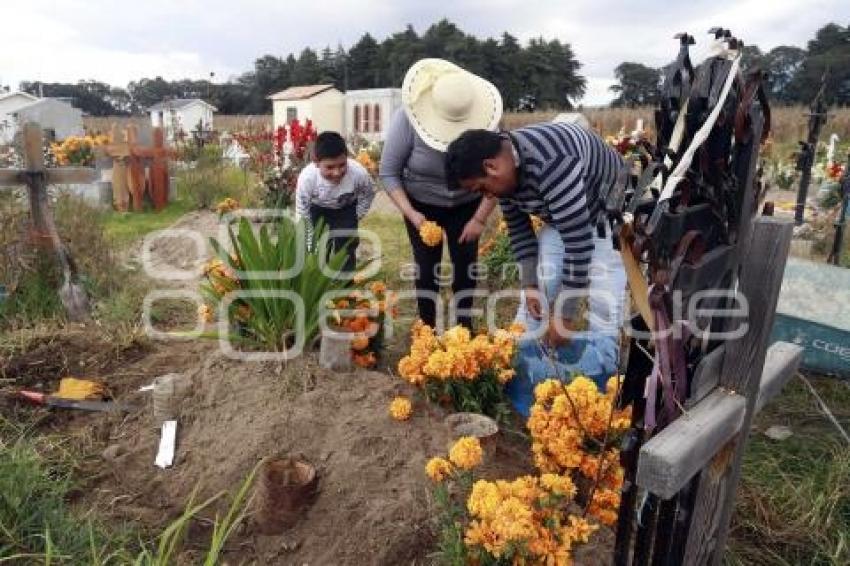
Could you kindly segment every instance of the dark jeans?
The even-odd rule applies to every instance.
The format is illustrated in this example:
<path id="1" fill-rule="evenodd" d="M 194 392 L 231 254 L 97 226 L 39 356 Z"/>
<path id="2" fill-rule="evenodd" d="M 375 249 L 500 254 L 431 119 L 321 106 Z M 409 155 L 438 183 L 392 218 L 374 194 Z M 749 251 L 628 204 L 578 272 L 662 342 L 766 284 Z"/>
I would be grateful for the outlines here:
<path id="1" fill-rule="evenodd" d="M 453 268 L 452 292 L 456 293 L 475 288 L 476 282 L 470 272 L 470 266 L 477 261 L 478 240 L 461 244 L 458 240 L 466 223 L 473 217 L 480 203 L 480 199 L 458 206 L 449 208 L 424 204 L 409 197 L 413 207 L 428 219 L 437 223 L 443 228 Z M 443 244 L 433 247 L 427 246 L 422 242 L 417 229 L 405 219 L 409 237 L 417 270 L 416 276 L 417 303 L 419 315 L 423 322 L 432 327 L 436 325 L 436 305 L 432 298 L 421 295 L 422 291 L 437 293 L 439 289 L 435 269 L 442 262 Z M 459 310 L 467 310 L 473 306 L 473 296 L 461 298 L 456 304 Z M 472 321 L 470 315 L 458 316 L 458 323 L 471 329 Z"/>
<path id="2" fill-rule="evenodd" d="M 324 223 L 325 229 L 329 231 L 338 230 L 358 230 L 358 220 L 356 212 L 356 204 L 352 204 L 339 209 L 334 209 L 310 205 L 310 217 L 314 232 L 313 237 L 316 244 L 318 244 L 318 236 L 315 231 L 321 219 Z M 328 257 L 336 251 L 342 249 L 348 241 L 347 256 L 342 269 L 346 271 L 353 271 L 356 267 L 356 251 L 360 238 L 348 236 L 340 236 L 328 238 Z"/>

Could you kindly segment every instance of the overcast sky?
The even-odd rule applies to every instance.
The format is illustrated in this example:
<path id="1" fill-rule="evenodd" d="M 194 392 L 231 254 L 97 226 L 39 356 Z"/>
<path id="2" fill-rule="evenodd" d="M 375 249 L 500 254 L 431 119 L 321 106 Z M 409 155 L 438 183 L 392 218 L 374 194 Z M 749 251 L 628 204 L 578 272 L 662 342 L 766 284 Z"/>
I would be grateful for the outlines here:
<path id="1" fill-rule="evenodd" d="M 167 79 L 208 78 L 211 71 L 219 82 L 251 69 L 254 59 L 263 54 L 285 55 L 308 46 L 318 49 L 339 44 L 349 47 L 367 30 L 380 40 L 412 23 L 419 33 L 444 16 L 477 37 L 498 36 L 506 30 L 524 41 L 532 37 L 557 38 L 571 44 L 589 82 L 584 105 L 603 104 L 609 100 L 614 68 L 625 60 L 659 66 L 674 58 L 677 45 L 671 36 L 683 30 L 697 36 L 696 54 L 708 44 L 706 31 L 717 24 L 730 28 L 739 37 L 766 50 L 781 44 L 804 46 L 819 28 L 830 21 L 850 25 L 850 0 L 692 0 L 688 2 L 587 0 L 455 0 L 416 2 L 409 0 L 308 1 L 262 0 L 149 0 L 133 3 L 102 0 L 0 0 L 0 83 L 16 87 L 21 80 L 64 82 L 93 79 L 124 87 L 131 80 L 159 75 Z"/>

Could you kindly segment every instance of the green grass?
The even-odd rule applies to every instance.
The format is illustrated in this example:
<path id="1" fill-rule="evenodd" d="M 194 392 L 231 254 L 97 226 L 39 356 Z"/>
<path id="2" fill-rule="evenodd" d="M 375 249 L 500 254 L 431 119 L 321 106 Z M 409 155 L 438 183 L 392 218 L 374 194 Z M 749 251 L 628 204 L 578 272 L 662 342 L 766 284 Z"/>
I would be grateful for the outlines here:
<path id="1" fill-rule="evenodd" d="M 103 214 L 103 227 L 108 237 L 114 242 L 117 247 L 124 247 L 140 239 L 150 232 L 166 228 L 175 222 L 182 216 L 193 209 L 192 203 L 182 199 L 178 199 L 171 202 L 161 212 L 155 212 L 150 210 L 142 212 L 126 212 L 110 211 Z"/>
<path id="2" fill-rule="evenodd" d="M 800 380 L 795 378 L 786 386 L 785 391 L 758 416 L 747 449 L 726 561 L 731 564 L 796 565 L 842 565 L 850 563 L 850 448 L 835 429 L 819 411 L 811 394 Z M 823 378 L 811 380 L 823 399 L 846 429 L 850 427 L 850 383 L 836 379 Z M 793 435 L 784 441 L 771 440 L 762 433 L 771 425 L 785 425 L 791 428 Z"/>

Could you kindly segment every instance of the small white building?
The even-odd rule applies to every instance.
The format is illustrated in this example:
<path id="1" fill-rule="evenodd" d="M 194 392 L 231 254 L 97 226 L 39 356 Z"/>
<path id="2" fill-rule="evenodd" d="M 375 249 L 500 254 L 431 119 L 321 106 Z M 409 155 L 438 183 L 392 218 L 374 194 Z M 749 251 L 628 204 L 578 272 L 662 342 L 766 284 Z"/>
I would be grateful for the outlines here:
<path id="1" fill-rule="evenodd" d="M 370 141 L 383 141 L 386 130 L 392 117 L 401 106 L 401 89 L 393 88 L 382 88 L 347 91 L 345 94 L 344 129 L 346 137 L 354 135 L 360 136 Z"/>
<path id="2" fill-rule="evenodd" d="M 71 136 L 78 136 L 84 133 L 82 121 L 82 112 L 67 102 L 54 98 L 39 98 L 23 92 L 16 92 L 0 96 L 0 143 L 10 143 L 13 139 L 21 124 L 32 121 L 38 123 L 53 139 L 61 140 Z"/>
<path id="3" fill-rule="evenodd" d="M 291 87 L 268 97 L 273 101 L 273 122 L 275 127 L 286 125 L 296 118 L 303 124 L 309 118 L 318 132 L 327 131 L 338 131 L 345 137 L 360 136 L 370 141 L 382 141 L 391 116 L 401 105 L 401 90 L 392 88 L 354 90 L 343 93 L 329 84 Z"/>
<path id="4" fill-rule="evenodd" d="M 331 84 L 291 87 L 267 97 L 273 102 L 273 123 L 275 128 L 287 125 L 296 118 L 303 125 L 309 119 L 317 131 L 336 131 L 341 132 L 343 128 L 343 119 L 344 95 Z"/>
<path id="5" fill-rule="evenodd" d="M 175 133 L 181 131 L 188 135 L 193 131 L 210 131 L 213 127 L 213 114 L 218 109 L 201 99 L 193 99 L 169 99 L 156 104 L 150 107 L 151 123 L 153 127 L 164 127 L 167 140 L 173 140 Z"/>

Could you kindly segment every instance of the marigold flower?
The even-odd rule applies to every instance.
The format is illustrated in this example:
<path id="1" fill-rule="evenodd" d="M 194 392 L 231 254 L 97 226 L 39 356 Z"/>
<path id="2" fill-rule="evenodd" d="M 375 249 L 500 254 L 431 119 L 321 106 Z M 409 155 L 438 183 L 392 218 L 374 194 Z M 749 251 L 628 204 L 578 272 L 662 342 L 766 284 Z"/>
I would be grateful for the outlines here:
<path id="1" fill-rule="evenodd" d="M 426 465 L 426 473 L 431 480 L 438 483 L 443 481 L 451 475 L 454 469 L 450 462 L 443 458 L 435 457 L 429 460 Z"/>
<path id="2" fill-rule="evenodd" d="M 203 321 L 208 323 L 214 321 L 214 312 L 211 306 L 207 304 L 201 304 L 198 308 L 198 315 Z"/>
<path id="3" fill-rule="evenodd" d="M 381 295 L 385 293 L 387 289 L 386 284 L 380 281 L 374 281 L 369 286 L 369 290 L 376 295 Z"/>
<path id="4" fill-rule="evenodd" d="M 576 491 L 576 487 L 570 477 L 566 475 L 552 474 L 542 474 L 540 478 L 540 482 L 543 487 L 549 491 L 557 495 L 571 498 L 575 497 Z"/>
<path id="5" fill-rule="evenodd" d="M 351 346 L 352 350 L 359 351 L 366 349 L 369 345 L 370 340 L 368 336 L 358 335 L 353 338 L 351 342 Z"/>
<path id="6" fill-rule="evenodd" d="M 458 467 L 465 470 L 470 470 L 478 466 L 481 462 L 483 458 L 483 451 L 479 440 L 474 437 L 464 436 L 457 440 L 451 448 L 449 452 L 449 458 L 452 463 Z"/>
<path id="7" fill-rule="evenodd" d="M 433 221 L 426 221 L 421 224 L 419 231 L 420 239 L 428 246 L 434 247 L 440 244 L 442 240 L 442 228 Z"/>
<path id="8" fill-rule="evenodd" d="M 412 414 L 412 403 L 408 398 L 401 396 L 396 396 L 391 402 L 389 408 L 389 413 L 395 420 L 402 421 L 408 420 Z"/>

